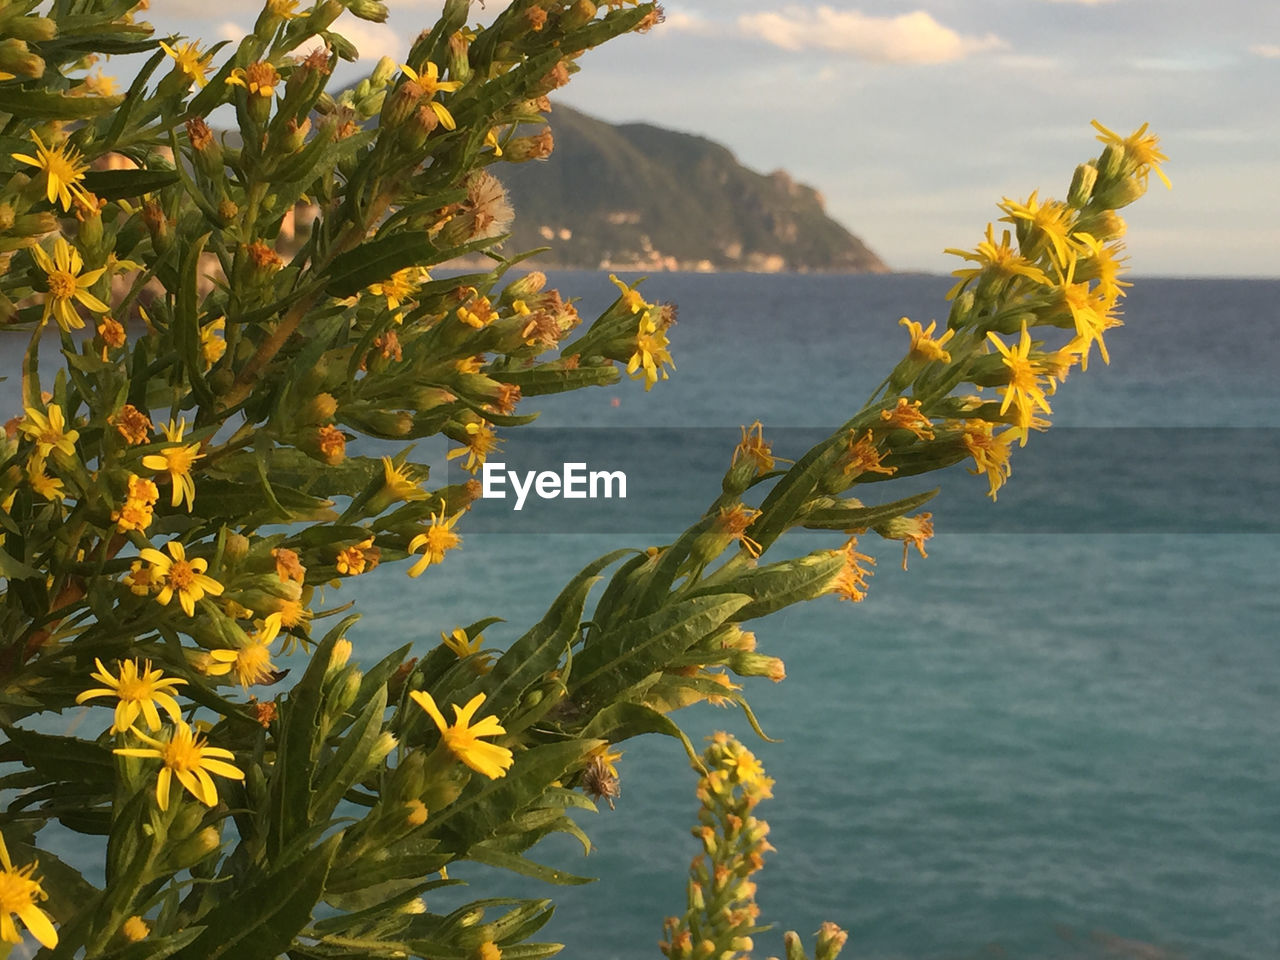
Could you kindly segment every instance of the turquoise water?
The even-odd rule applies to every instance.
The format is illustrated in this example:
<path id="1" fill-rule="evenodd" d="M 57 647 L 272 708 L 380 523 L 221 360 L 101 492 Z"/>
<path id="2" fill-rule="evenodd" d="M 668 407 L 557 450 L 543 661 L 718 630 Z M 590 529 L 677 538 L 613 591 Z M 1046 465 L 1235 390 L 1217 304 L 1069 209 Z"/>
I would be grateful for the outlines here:
<path id="1" fill-rule="evenodd" d="M 1280 537 L 1237 534 L 947 534 L 945 527 L 905 574 L 895 545 L 877 545 L 879 564 L 868 599 L 857 607 L 825 599 L 756 624 L 762 648 L 787 660 L 787 681 L 747 686 L 766 731 L 784 743 L 755 742 L 740 715 L 705 707 L 679 715 L 695 739 L 724 726 L 748 740 L 777 780 L 774 800 L 761 806 L 777 849 L 760 879 L 762 919 L 779 927 L 757 939 L 759 956 L 780 952 L 780 930 L 810 931 L 829 918 L 851 931 L 848 956 L 921 960 L 1124 957 L 1252 960 L 1280 956 L 1280 581 Z M 946 280 L 929 277 L 748 277 L 663 275 L 647 281 L 646 293 L 680 303 L 680 322 L 671 336 L 679 372 L 646 396 L 635 384 L 542 406 L 552 425 L 645 426 L 827 425 L 858 405 L 902 350 L 901 314 L 925 321 L 942 313 Z M 1274 325 L 1279 284 L 1272 282 L 1139 280 L 1128 302 L 1127 327 L 1109 335 L 1113 363 L 1073 377 L 1054 401 L 1056 423 L 1073 426 L 1249 427 L 1237 456 L 1212 465 L 1274 505 L 1275 476 L 1250 476 L 1251 449 L 1275 452 L 1280 398 Z M 575 843 L 543 844 L 544 860 L 604 879 L 587 887 L 560 889 L 499 877 L 472 892 L 555 896 L 561 907 L 544 935 L 568 943 L 568 957 L 654 958 L 663 916 L 683 910 L 684 869 L 692 855 L 693 776 L 677 743 L 650 739 L 628 743 L 618 807 L 582 821 L 598 847 L 585 861 Z M 369 661 L 398 644 L 495 614 L 511 621 L 486 633 L 498 645 L 517 636 L 571 574 L 607 549 L 646 541 L 606 536 L 472 534 L 449 561 L 412 584 L 386 568 L 343 589 L 367 615 L 352 637 Z M 593 294 L 584 310 L 607 302 L 613 289 L 597 274 L 554 276 L 564 290 Z M 690 518 L 715 491 L 689 490 Z M 1159 477 L 1143 495 L 1160 500 Z"/>

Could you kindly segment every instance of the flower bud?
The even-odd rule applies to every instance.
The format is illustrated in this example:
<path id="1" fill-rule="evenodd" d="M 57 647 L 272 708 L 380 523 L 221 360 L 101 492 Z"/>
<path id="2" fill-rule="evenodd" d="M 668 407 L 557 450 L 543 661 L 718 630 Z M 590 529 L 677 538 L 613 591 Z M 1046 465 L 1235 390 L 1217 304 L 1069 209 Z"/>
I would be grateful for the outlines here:
<path id="1" fill-rule="evenodd" d="M 747 677 L 753 676 L 767 677 L 774 682 L 779 682 L 786 678 L 785 665 L 780 658 L 749 652 L 738 652 L 728 660 L 729 667 L 740 676 Z"/>
<path id="2" fill-rule="evenodd" d="M 31 78 L 40 78 L 45 73 L 45 62 L 41 57 L 31 51 L 24 40 L 11 37 L 0 41 L 0 71 Z"/>
<path id="3" fill-rule="evenodd" d="M 595 18 L 598 8 L 592 0 L 577 0 L 562 17 L 560 22 L 564 30 L 571 30 L 583 26 Z"/>
<path id="4" fill-rule="evenodd" d="M 541 292 L 545 287 L 547 280 L 545 273 L 534 270 L 508 284 L 503 291 L 501 299 L 505 302 L 527 299 Z"/>
<path id="5" fill-rule="evenodd" d="M 389 12 L 388 7 L 378 0 L 347 0 L 347 8 L 357 18 L 371 22 L 382 23 L 387 20 Z"/>
<path id="6" fill-rule="evenodd" d="M 1096 167 L 1086 163 L 1077 166 L 1068 192 L 1067 203 L 1071 206 L 1078 209 L 1084 207 L 1090 200 L 1098 175 L 1098 171 Z"/>
<path id="7" fill-rule="evenodd" d="M 545 159 L 550 156 L 554 148 L 554 138 L 549 127 L 545 127 L 539 134 L 534 136 L 513 138 L 509 143 L 503 153 L 503 158 L 510 162 L 519 163 L 537 159 Z"/>
<path id="8" fill-rule="evenodd" d="M 335 643 L 332 649 L 329 663 L 326 669 L 326 674 L 335 672 L 342 669 L 347 665 L 353 648 L 351 642 L 345 638 L 340 638 Z"/>
<path id="9" fill-rule="evenodd" d="M 848 933 L 835 924 L 829 921 L 823 923 L 818 930 L 815 956 L 815 960 L 835 960 L 847 941 Z"/>
<path id="10" fill-rule="evenodd" d="M 56 22 L 46 17 L 34 15 L 12 17 L 4 25 L 4 32 L 11 37 L 24 41 L 40 43 L 54 39 L 58 34 L 58 28 Z"/>
<path id="11" fill-rule="evenodd" d="M 449 37 L 447 53 L 447 62 L 450 78 L 465 83 L 470 80 L 473 73 L 469 57 L 470 42 L 465 33 L 460 30 L 455 32 Z"/>
<path id="12" fill-rule="evenodd" d="M 369 82 L 373 88 L 385 88 L 392 80 L 399 68 L 396 62 L 392 57 L 384 56 L 378 62 L 369 78 Z"/>
<path id="13" fill-rule="evenodd" d="M 195 865 L 220 847 L 222 841 L 216 827 L 208 826 L 174 846 L 170 856 L 170 865 L 179 870 L 188 868 Z"/>
<path id="14" fill-rule="evenodd" d="M 290 154 L 295 153 L 302 148 L 311 129 L 311 120 L 305 117 L 300 124 L 295 118 L 290 118 L 286 126 L 281 145 L 284 151 Z"/>
<path id="15" fill-rule="evenodd" d="M 237 563 L 247 555 L 250 547 L 250 540 L 240 533 L 232 533 L 227 536 L 224 547 L 224 559 L 231 563 Z"/>
<path id="16" fill-rule="evenodd" d="M 332 24 L 344 11 L 343 5 L 337 0 L 324 0 L 308 14 L 305 32 L 307 34 L 316 34 L 327 30 Z"/>

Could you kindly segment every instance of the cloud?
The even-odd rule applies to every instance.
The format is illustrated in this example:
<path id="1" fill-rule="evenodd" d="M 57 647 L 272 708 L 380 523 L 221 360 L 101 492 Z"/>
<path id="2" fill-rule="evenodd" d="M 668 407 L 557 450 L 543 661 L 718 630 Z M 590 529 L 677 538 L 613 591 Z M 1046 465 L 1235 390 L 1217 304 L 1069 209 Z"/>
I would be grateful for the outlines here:
<path id="1" fill-rule="evenodd" d="M 697 14 L 679 10 L 672 10 L 668 9 L 664 20 L 658 29 L 664 32 L 679 32 L 702 35 L 717 31 L 716 25 L 711 21 Z"/>
<path id="2" fill-rule="evenodd" d="M 1249 47 L 1249 52 L 1257 56 L 1270 59 L 1280 58 L 1280 44 L 1256 44 Z"/>
<path id="3" fill-rule="evenodd" d="M 855 11 L 838 11 L 828 6 L 811 9 L 791 5 L 781 11 L 742 15 L 737 22 L 741 30 L 785 50 L 820 50 L 846 54 L 876 62 L 930 64 L 953 61 L 987 50 L 1003 48 L 1008 44 L 994 35 L 963 35 L 941 24 L 925 11 L 916 11 L 891 17 L 874 17 Z"/>

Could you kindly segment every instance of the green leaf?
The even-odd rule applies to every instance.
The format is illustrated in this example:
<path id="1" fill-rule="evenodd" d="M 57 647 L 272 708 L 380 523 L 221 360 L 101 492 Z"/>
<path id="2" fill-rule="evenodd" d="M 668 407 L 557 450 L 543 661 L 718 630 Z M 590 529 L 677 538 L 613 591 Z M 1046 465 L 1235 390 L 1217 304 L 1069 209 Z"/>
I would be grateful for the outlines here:
<path id="1" fill-rule="evenodd" d="M 813 599 L 829 591 L 833 579 L 846 562 L 840 551 L 827 550 L 749 570 L 722 583 L 710 583 L 698 586 L 689 595 L 703 597 L 725 593 L 732 595 L 746 595 L 752 602 L 741 607 L 731 619 L 738 622 L 765 616 L 796 603 Z"/>
<path id="2" fill-rule="evenodd" d="M 761 514 L 748 531 L 751 537 L 759 543 L 762 549 L 768 549 L 789 526 L 817 487 L 819 482 L 832 467 L 846 442 L 844 434 L 836 434 L 814 447 L 798 460 L 770 491 L 761 505 Z"/>
<path id="3" fill-rule="evenodd" d="M 342 836 L 338 833 L 311 850 L 301 859 L 279 869 L 222 902 L 200 920 L 206 927 L 202 935 L 174 956 L 181 960 L 277 960 L 310 921 L 315 905 L 320 899 Z"/>
<path id="4" fill-rule="evenodd" d="M 491 838 L 508 825 L 515 815 L 540 798 L 547 787 L 584 763 L 590 752 L 602 743 L 595 740 L 571 740 L 537 746 L 516 754 L 514 763 L 503 778 L 482 782 L 478 789 L 466 791 L 459 799 L 429 819 L 428 828 L 451 849 L 463 855 L 474 844 Z"/>
<path id="5" fill-rule="evenodd" d="M 386 687 L 381 685 L 374 691 L 353 727 L 343 739 L 337 751 L 316 773 L 316 786 L 311 799 L 309 815 L 313 823 L 329 818 L 347 790 L 362 778 L 371 767 L 370 754 L 382 731 L 382 722 L 386 707 Z"/>
<path id="6" fill-rule="evenodd" d="M 646 617 L 603 632 L 592 640 L 576 658 L 570 685 L 571 696 L 579 703 L 598 708 L 608 705 L 618 694 L 664 667 L 694 643 L 718 627 L 751 601 L 750 597 L 732 593 L 684 600 L 667 606 Z"/>
<path id="7" fill-rule="evenodd" d="M 326 290 L 332 296 L 341 298 L 353 295 L 372 284 L 387 280 L 398 270 L 436 262 L 438 250 L 424 233 L 411 234 L 399 233 L 368 242 L 335 258 L 330 268 L 330 280 Z"/>
<path id="8" fill-rule="evenodd" d="M 149 936 L 146 940 L 132 944 L 108 955 L 103 960 L 165 960 L 195 941 L 205 930 L 205 926 L 194 926 L 179 931 L 168 936 L 159 937 Z"/>
<path id="9" fill-rule="evenodd" d="M 515 709 L 524 690 L 557 667 L 572 642 L 576 640 L 586 598 L 600 571 L 628 554 L 629 550 L 618 550 L 594 560 L 574 577 L 553 603 L 544 618 L 511 646 L 497 661 L 490 672 L 467 687 L 456 698 L 463 704 L 478 692 L 486 693 L 486 710 L 493 710 L 502 720 Z"/>
<path id="10" fill-rule="evenodd" d="M 110 789 L 115 779 L 114 758 L 108 749 L 97 743 L 69 737 L 44 734 L 7 725 L 3 728 L 9 739 L 18 750 L 24 763 L 50 779 Z"/>
<path id="11" fill-rule="evenodd" d="M 169 170 L 131 169 L 129 170 L 113 170 L 87 171 L 84 176 L 84 186 L 102 199 L 113 200 L 136 197 L 159 190 L 178 182 L 179 176 L 176 171 Z"/>
<path id="12" fill-rule="evenodd" d="M 0 547 L 0 577 L 13 580 L 43 577 L 38 571 L 19 560 Z"/>
<path id="13" fill-rule="evenodd" d="M 698 754 L 689 738 L 677 724 L 667 716 L 643 704 L 625 702 L 613 703 L 596 714 L 582 732 L 583 736 L 598 738 L 615 744 L 639 735 L 654 733 L 671 737 L 680 741 L 694 766 L 701 770 L 701 762 Z"/>
<path id="14" fill-rule="evenodd" d="M 112 112 L 124 102 L 124 96 L 96 97 L 71 96 L 41 91 L 29 91 L 12 87 L 0 88 L 0 112 L 8 113 L 26 120 L 50 119 L 57 120 L 74 120 L 91 118 Z"/>
<path id="15" fill-rule="evenodd" d="M 579 885 L 594 882 L 595 878 L 576 875 L 538 863 L 518 854 L 503 851 L 486 844 L 472 844 L 467 853 L 468 859 L 483 864 L 502 869 L 557 885 Z"/>
<path id="16" fill-rule="evenodd" d="M 806 514 L 803 519 L 803 526 L 808 529 L 849 530 L 859 528 L 869 528 L 888 519 L 914 510 L 931 500 L 940 492 L 936 489 L 885 504 L 870 507 L 832 506 L 815 509 Z"/>
<path id="17" fill-rule="evenodd" d="M 500 382 L 519 386 L 523 396 L 549 395 L 587 387 L 611 385 L 621 379 L 617 366 L 610 364 L 584 366 L 572 369 L 555 368 L 545 365 L 523 370 L 507 370 L 491 372 L 489 376 Z"/>

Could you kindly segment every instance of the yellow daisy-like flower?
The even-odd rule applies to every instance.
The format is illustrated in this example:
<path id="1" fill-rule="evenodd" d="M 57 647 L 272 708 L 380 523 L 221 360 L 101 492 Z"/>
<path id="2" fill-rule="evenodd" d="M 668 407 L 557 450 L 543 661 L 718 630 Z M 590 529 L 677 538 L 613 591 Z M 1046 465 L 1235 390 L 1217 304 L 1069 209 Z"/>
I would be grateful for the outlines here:
<path id="1" fill-rule="evenodd" d="M 917 360 L 951 362 L 951 354 L 942 347 L 955 335 L 955 330 L 947 330 L 943 336 L 935 340 L 933 336 L 938 322 L 932 321 L 926 330 L 921 324 L 903 316 L 898 324 L 907 327 L 911 341 L 909 352 L 912 358 Z"/>
<path id="2" fill-rule="evenodd" d="M 469 422 L 465 427 L 467 438 L 464 446 L 451 451 L 445 456 L 448 461 L 464 456 L 467 458 L 463 465 L 464 469 L 473 474 L 483 466 L 489 454 L 495 450 L 500 442 L 492 428 L 485 422 Z"/>
<path id="3" fill-rule="evenodd" d="M 220 649 L 210 651 L 211 664 L 206 671 L 210 676 L 222 676 L 234 670 L 238 681 L 246 692 L 251 685 L 267 682 L 275 674 L 275 667 L 271 660 L 270 644 L 275 640 L 281 629 L 283 615 L 277 612 L 265 618 L 247 646 L 236 649 Z"/>
<path id="4" fill-rule="evenodd" d="M 206 371 L 226 353 L 227 345 L 225 338 L 225 317 L 220 317 L 203 325 L 200 330 L 200 348 Z"/>
<path id="5" fill-rule="evenodd" d="M 454 92 L 462 86 L 461 81 L 439 81 L 439 68 L 435 63 L 429 61 L 421 73 L 414 70 L 406 65 L 401 65 L 401 71 L 420 87 L 429 101 L 428 105 L 446 130 L 452 131 L 456 129 L 456 122 L 446 107 L 433 99 L 437 92 Z"/>
<path id="6" fill-rule="evenodd" d="M 247 68 L 235 68 L 225 80 L 226 84 L 244 87 L 249 94 L 269 98 L 274 95 L 275 88 L 281 79 L 275 67 L 271 63 L 259 61 L 250 64 Z"/>
<path id="7" fill-rule="evenodd" d="M 995 242 L 993 234 L 993 225 L 989 223 L 986 230 L 986 239 L 978 244 L 976 250 L 971 252 L 955 248 L 947 248 L 943 252 L 977 263 L 978 267 L 956 270 L 951 273 L 960 280 L 946 295 L 946 299 L 951 300 L 973 280 L 988 270 L 1006 277 L 1023 276 L 1037 283 L 1048 285 L 1050 281 L 1039 268 L 1013 249 L 1009 230 L 1004 230 L 1000 243 Z"/>
<path id="8" fill-rule="evenodd" d="M 494 655 L 481 649 L 484 641 L 483 634 L 469 639 L 463 627 L 456 627 L 451 634 L 441 633 L 443 643 L 461 660 L 473 656 L 477 657 L 475 664 L 481 673 L 489 672 Z"/>
<path id="9" fill-rule="evenodd" d="M 620 292 L 620 299 L 624 308 L 633 314 L 644 312 L 652 309 L 654 305 L 647 302 L 640 293 L 611 273 L 608 279 L 617 286 Z"/>
<path id="10" fill-rule="evenodd" d="M 2 835 L 0 835 L 0 941 L 12 944 L 22 943 L 23 937 L 14 922 L 14 916 L 21 920 L 28 931 L 45 947 L 51 949 L 57 946 L 58 936 L 50 918 L 36 903 L 48 899 L 40 881 L 32 876 L 37 866 L 36 861 L 19 868 L 14 867 Z"/>
<path id="11" fill-rule="evenodd" d="M 76 702 L 82 704 L 91 699 L 107 696 L 118 698 L 113 724 L 109 732 L 113 734 L 130 729 L 140 715 L 145 719 L 149 730 L 160 730 L 161 722 L 157 705 L 162 708 L 175 724 L 182 722 L 178 703 L 173 695 L 176 687 L 187 683 L 183 679 L 165 677 L 162 670 L 151 668 L 151 661 L 126 660 L 119 662 L 119 676 L 113 676 L 100 659 L 94 658 L 98 671 L 90 675 L 107 686 L 88 689 L 77 695 Z"/>
<path id="12" fill-rule="evenodd" d="M 206 575 L 207 561 L 202 558 L 187 559 L 183 545 L 176 539 L 165 544 L 170 556 L 166 556 L 156 549 L 147 548 L 140 551 L 139 557 L 152 565 L 151 580 L 161 586 L 155 599 L 166 607 L 176 592 L 183 611 L 190 617 L 195 616 L 195 603 L 207 595 L 220 596 L 224 588 L 218 581 Z"/>
<path id="13" fill-rule="evenodd" d="M 492 779 L 504 776 L 513 763 L 513 755 L 510 749 L 481 741 L 481 737 L 499 736 L 506 733 L 496 716 L 490 715 L 472 725 L 472 718 L 485 701 L 485 694 L 477 693 L 463 708 L 453 704 L 455 723 L 449 725 L 430 694 L 423 691 L 411 691 L 410 696 L 432 719 L 440 731 L 444 743 L 451 753 L 474 771 Z"/>
<path id="14" fill-rule="evenodd" d="M 501 157 L 503 154 L 495 129 L 490 129 L 486 134 L 483 145 L 491 147 L 493 149 L 495 157 Z"/>
<path id="15" fill-rule="evenodd" d="M 994 332 L 989 332 L 987 336 L 1003 356 L 1003 364 L 1010 369 L 1010 381 L 1003 389 L 1003 399 L 1000 411 L 1003 415 L 1011 406 L 1015 409 L 1017 426 L 1022 432 L 1022 444 L 1025 445 L 1027 429 L 1032 426 L 1034 411 L 1037 407 L 1047 413 L 1052 413 L 1043 388 L 1040 384 L 1040 376 L 1035 364 L 1030 358 L 1031 341 L 1027 326 L 1024 320 L 1019 343 L 1013 347 L 1006 346 Z"/>
<path id="16" fill-rule="evenodd" d="M 47 147 L 35 131 L 31 131 L 31 136 L 36 145 L 36 156 L 13 152 L 12 158 L 22 163 L 36 167 L 46 176 L 47 188 L 47 198 L 50 203 L 58 202 L 69 213 L 77 197 L 88 203 L 89 198 L 86 190 L 80 183 L 89 167 L 80 152 L 66 143 Z"/>
<path id="17" fill-rule="evenodd" d="M 992 424 L 979 420 L 970 420 L 965 423 L 962 438 L 965 447 L 973 458 L 975 465 L 969 472 L 975 475 L 987 474 L 989 486 L 989 495 L 994 502 L 997 498 L 997 492 L 1011 474 L 1010 447 L 1018 431 L 1008 429 L 998 435 L 994 433 Z"/>
<path id="18" fill-rule="evenodd" d="M 172 489 L 171 506 L 179 506 L 185 499 L 189 513 L 193 507 L 195 492 L 195 484 L 190 472 L 194 462 L 205 455 L 199 453 L 200 443 L 183 446 L 175 446 L 164 449 L 158 454 L 143 456 L 142 465 L 147 469 L 169 473 Z M 186 428 L 185 417 L 175 424 L 172 420 L 166 425 L 162 425 L 162 429 L 169 443 L 180 444 Z"/>
<path id="19" fill-rule="evenodd" d="M 430 524 L 425 532 L 414 537 L 408 544 L 409 553 L 415 553 L 420 547 L 425 547 L 423 555 L 408 572 L 410 577 L 419 577 L 430 565 L 441 563 L 446 552 L 459 546 L 462 538 L 451 530 L 462 513 L 446 519 L 441 513 L 432 515 Z"/>
<path id="20" fill-rule="evenodd" d="M 68 457 L 74 456 L 75 450 L 74 445 L 79 436 L 76 430 L 67 430 L 63 412 L 58 404 L 50 404 L 47 415 L 32 407 L 24 407 L 24 417 L 19 426 L 19 430 L 35 441 L 38 456 L 47 457 L 53 449 Z"/>
<path id="21" fill-rule="evenodd" d="M 778 461 L 789 463 L 793 461 L 774 456 L 770 443 L 764 440 L 762 423 L 757 419 L 750 427 L 741 426 L 742 439 L 735 448 L 731 461 L 731 466 L 735 466 L 742 459 L 752 462 L 758 475 L 772 471 Z"/>
<path id="22" fill-rule="evenodd" d="M 642 315 L 637 335 L 635 352 L 628 361 L 627 370 L 632 379 L 644 378 L 646 393 L 660 379 L 665 380 L 669 378 L 665 367 L 669 366 L 672 370 L 676 369 L 668 348 L 669 342 L 664 331 L 660 329 L 650 310 L 646 310 Z"/>
<path id="23" fill-rule="evenodd" d="M 391 457 L 385 456 L 381 458 L 384 468 L 385 492 L 396 500 L 405 501 L 415 501 L 425 499 L 428 495 L 420 486 L 418 481 L 414 479 L 406 464 L 396 465 Z"/>
<path id="24" fill-rule="evenodd" d="M 201 87 L 207 86 L 207 73 L 211 53 L 200 50 L 198 43 L 188 42 L 182 42 L 176 49 L 161 41 L 160 46 L 168 56 L 174 60 L 178 70 Z"/>
<path id="25" fill-rule="evenodd" d="M 998 206 L 1007 214 L 1001 221 L 1017 224 L 1019 220 L 1025 221 L 1032 229 L 1040 232 L 1048 243 L 1060 264 L 1065 263 L 1071 230 L 1074 223 L 1074 211 L 1066 203 L 1047 199 L 1042 205 L 1037 198 L 1038 191 L 1033 191 L 1025 204 L 1004 198 Z"/>
<path id="26" fill-rule="evenodd" d="M 82 329 L 85 325 L 72 302 L 78 302 L 94 313 L 108 313 L 111 308 L 87 290 L 105 273 L 105 267 L 81 273 L 84 265 L 81 254 L 59 235 L 54 242 L 53 258 L 40 246 L 31 247 L 31 252 L 37 264 L 47 275 L 48 292 L 44 296 L 45 308 L 41 322 L 45 324 L 52 315 L 63 330 Z"/>
<path id="27" fill-rule="evenodd" d="M 45 471 L 46 461 L 37 451 L 28 460 L 25 470 L 28 482 L 32 490 L 38 495 L 47 500 L 61 502 L 66 496 L 64 484 L 60 478 L 48 475 Z"/>
<path id="28" fill-rule="evenodd" d="M 1109 355 L 1102 333 L 1107 327 L 1108 307 L 1100 301 L 1099 297 L 1091 293 L 1088 282 L 1072 282 L 1078 260 L 1073 250 L 1069 257 L 1066 273 L 1059 271 L 1058 294 L 1071 314 L 1077 334 L 1067 349 L 1079 356 L 1082 371 L 1086 371 L 1091 347 L 1096 341 L 1103 361 L 1109 365 Z"/>
<path id="29" fill-rule="evenodd" d="M 239 768 L 225 761 L 234 759 L 232 752 L 223 748 L 209 747 L 186 723 L 173 727 L 168 740 L 153 739 L 135 728 L 133 732 L 149 747 L 133 748 L 116 748 L 113 753 L 127 757 L 160 759 L 163 763 L 157 779 L 156 798 L 162 812 L 169 808 L 172 779 L 176 777 L 180 784 L 202 804 L 212 808 L 218 803 L 217 791 L 210 774 L 231 779 L 243 780 L 245 775 Z"/>
<path id="30" fill-rule="evenodd" d="M 1138 174 L 1145 188 L 1149 172 L 1153 170 L 1165 184 L 1171 190 L 1171 183 L 1158 164 L 1168 161 L 1168 157 L 1159 148 L 1159 139 L 1156 135 L 1146 133 L 1149 123 L 1144 123 L 1128 137 L 1124 138 L 1100 124 L 1097 120 L 1093 120 L 1091 125 L 1100 132 L 1096 139 L 1105 144 L 1118 146 L 1124 150 L 1126 156 L 1134 161 L 1138 166 Z"/>
<path id="31" fill-rule="evenodd" d="M 369 284 L 368 290 L 371 294 L 385 298 L 389 310 L 397 310 L 403 304 L 412 299 L 423 282 L 430 280 L 430 273 L 422 268 L 410 267 L 395 272 L 385 282 Z"/>

